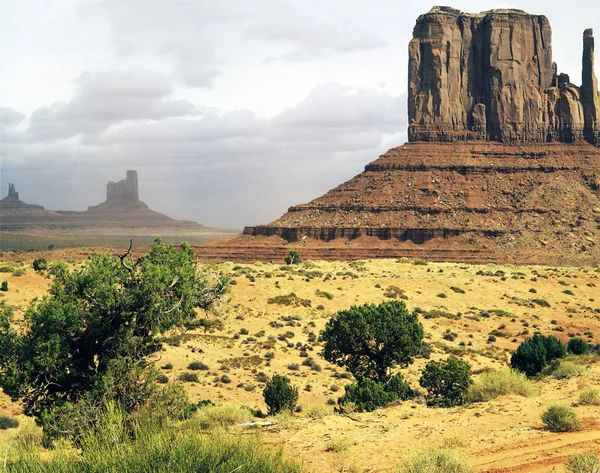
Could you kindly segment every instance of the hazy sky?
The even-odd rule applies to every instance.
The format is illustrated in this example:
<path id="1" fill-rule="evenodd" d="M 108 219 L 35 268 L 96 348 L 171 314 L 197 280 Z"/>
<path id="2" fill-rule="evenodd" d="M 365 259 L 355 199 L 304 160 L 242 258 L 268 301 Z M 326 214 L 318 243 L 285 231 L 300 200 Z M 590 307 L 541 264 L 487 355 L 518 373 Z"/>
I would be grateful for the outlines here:
<path id="1" fill-rule="evenodd" d="M 407 48 L 416 18 L 438 2 L 391 0 L 5 0 L 0 15 L 0 102 L 2 114 L 1 194 L 6 196 L 9 182 L 15 182 L 22 200 L 52 209 L 81 210 L 105 200 L 105 182 L 124 178 L 126 169 L 137 169 L 140 181 L 140 197 L 154 210 L 209 225 L 234 228 L 273 221 L 291 205 L 307 202 L 362 171 L 363 167 L 388 149 L 406 141 Z M 570 73 L 572 82 L 581 83 L 582 32 L 592 26 L 600 39 L 600 10 L 597 1 L 456 1 L 451 6 L 471 12 L 497 8 L 518 8 L 548 17 L 553 29 L 553 52 L 560 71 Z M 600 58 L 595 66 L 600 76 Z"/>

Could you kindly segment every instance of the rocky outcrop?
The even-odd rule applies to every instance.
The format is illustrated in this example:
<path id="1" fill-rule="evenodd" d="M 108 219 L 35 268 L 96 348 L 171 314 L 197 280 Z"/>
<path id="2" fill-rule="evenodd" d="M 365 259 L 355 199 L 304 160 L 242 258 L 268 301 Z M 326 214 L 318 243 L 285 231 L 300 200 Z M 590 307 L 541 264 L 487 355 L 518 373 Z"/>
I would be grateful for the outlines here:
<path id="1" fill-rule="evenodd" d="M 39 205 L 33 204 L 29 204 L 22 202 L 19 198 L 19 194 L 16 190 L 14 183 L 9 183 L 8 195 L 0 201 L 0 211 L 21 211 L 26 210 L 31 211 L 40 210 L 44 210 L 44 207 Z"/>
<path id="2" fill-rule="evenodd" d="M 596 117 L 600 117 L 600 99 L 593 69 L 593 37 L 589 29 L 584 36 L 583 83 L 581 90 L 570 82 L 568 76 L 557 73 L 556 65 L 552 63 L 552 32 L 546 16 L 528 14 L 520 10 L 497 10 L 476 14 L 465 13 L 448 7 L 434 7 L 431 11 L 418 18 L 409 47 L 409 141 L 459 141 L 482 140 L 513 143 L 558 141 L 570 143 L 584 139 L 598 146 L 598 122 Z"/>

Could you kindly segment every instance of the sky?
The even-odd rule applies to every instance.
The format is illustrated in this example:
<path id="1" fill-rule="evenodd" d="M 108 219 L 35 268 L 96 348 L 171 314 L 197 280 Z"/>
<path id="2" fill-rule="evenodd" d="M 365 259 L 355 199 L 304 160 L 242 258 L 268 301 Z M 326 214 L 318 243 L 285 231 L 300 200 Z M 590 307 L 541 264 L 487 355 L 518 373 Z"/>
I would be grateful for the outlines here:
<path id="1" fill-rule="evenodd" d="M 124 179 L 127 168 L 138 170 L 140 198 L 156 211 L 215 227 L 239 228 L 274 221 L 292 205 L 308 202 L 355 175 L 384 152 L 407 141 L 407 116 L 406 103 L 408 48 L 416 18 L 438 2 L 388 0 L 4 0 L 0 17 L 0 96 L 1 128 L 0 195 L 7 195 L 9 182 L 14 182 L 22 200 L 56 210 L 84 210 L 105 200 L 106 182 Z M 515 8 L 548 16 L 553 30 L 553 55 L 560 71 L 570 74 L 572 83 L 581 83 L 582 30 L 592 27 L 600 38 L 600 9 L 595 1 L 476 1 L 455 0 L 451 6 L 471 13 L 496 8 Z M 600 77 L 600 60 L 596 62 L 596 74 Z"/>

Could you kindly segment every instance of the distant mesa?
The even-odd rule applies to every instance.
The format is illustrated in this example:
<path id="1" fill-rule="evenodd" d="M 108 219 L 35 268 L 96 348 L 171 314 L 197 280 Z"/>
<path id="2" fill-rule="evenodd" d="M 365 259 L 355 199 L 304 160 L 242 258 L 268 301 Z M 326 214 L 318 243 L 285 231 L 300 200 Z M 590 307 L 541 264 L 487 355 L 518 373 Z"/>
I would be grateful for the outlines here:
<path id="1" fill-rule="evenodd" d="M 435 7 L 417 19 L 409 46 L 408 93 L 409 142 L 389 151 L 365 167 L 365 171 L 309 203 L 291 207 L 286 214 L 270 224 L 245 227 L 243 235 L 228 242 L 210 244 L 199 251 L 199 257 L 215 260 L 281 260 L 292 246 L 306 259 L 358 259 L 382 257 L 423 257 L 431 260 L 479 263 L 556 264 L 599 264 L 600 256 L 600 94 L 594 70 L 594 37 L 591 28 L 583 33 L 582 85 L 574 85 L 566 74 L 560 74 L 552 56 L 552 32 L 547 17 L 516 10 L 494 10 L 471 15 L 449 7 Z"/>
<path id="2" fill-rule="evenodd" d="M 19 193 L 16 191 L 14 183 L 9 183 L 8 195 L 1 200 L 0 201 L 0 210 L 44 210 L 44 207 L 39 205 L 33 204 L 29 204 L 22 202 L 19 198 Z"/>

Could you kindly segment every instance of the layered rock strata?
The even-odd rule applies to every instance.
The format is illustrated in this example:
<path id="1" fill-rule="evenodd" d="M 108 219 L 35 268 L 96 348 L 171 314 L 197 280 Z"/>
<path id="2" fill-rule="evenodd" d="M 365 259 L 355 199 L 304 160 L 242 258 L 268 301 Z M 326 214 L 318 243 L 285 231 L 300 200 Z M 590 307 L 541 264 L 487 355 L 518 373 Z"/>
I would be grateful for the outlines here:
<path id="1" fill-rule="evenodd" d="M 591 28 L 584 33 L 582 84 L 581 88 L 571 84 L 568 75 L 557 73 L 557 67 L 552 61 L 552 33 L 547 17 L 539 15 L 531 15 L 519 10 L 494 10 L 478 14 L 464 13 L 448 7 L 434 7 L 431 11 L 418 18 L 409 47 L 409 78 L 408 83 L 409 141 L 456 141 L 473 140 L 540 143 L 554 141 L 569 143 L 584 140 L 599 146 L 600 124 L 597 119 L 600 115 L 600 96 L 594 70 L 594 41 Z"/>

